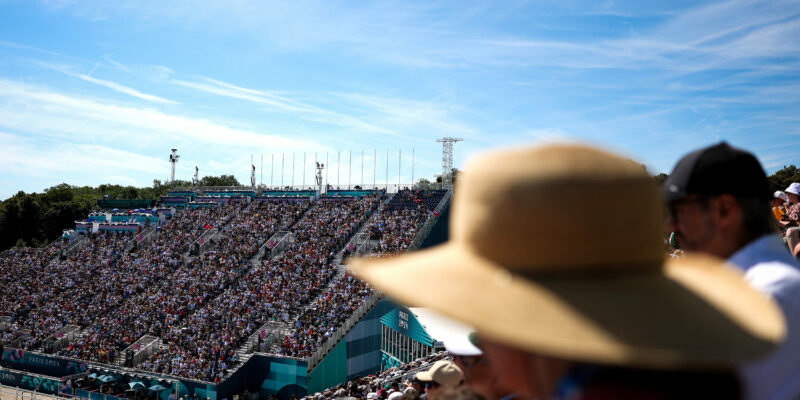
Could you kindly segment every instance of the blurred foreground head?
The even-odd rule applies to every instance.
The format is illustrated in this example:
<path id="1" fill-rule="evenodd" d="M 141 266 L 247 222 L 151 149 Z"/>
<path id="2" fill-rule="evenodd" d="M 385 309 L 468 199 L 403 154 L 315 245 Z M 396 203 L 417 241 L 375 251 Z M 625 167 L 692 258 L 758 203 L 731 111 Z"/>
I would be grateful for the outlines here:
<path id="1" fill-rule="evenodd" d="M 784 337 L 783 319 L 773 302 L 744 283 L 741 274 L 725 266 L 717 259 L 694 255 L 666 261 L 663 252 L 663 215 L 660 189 L 640 164 L 588 146 L 562 145 L 491 152 L 474 159 L 465 170 L 453 198 L 450 241 L 438 247 L 387 260 L 355 263 L 354 269 L 358 275 L 401 303 L 431 308 L 476 328 L 494 368 L 506 371 L 506 380 L 521 396 L 553 396 L 578 363 L 660 370 L 724 370 L 744 361 L 760 357 L 775 347 Z"/>

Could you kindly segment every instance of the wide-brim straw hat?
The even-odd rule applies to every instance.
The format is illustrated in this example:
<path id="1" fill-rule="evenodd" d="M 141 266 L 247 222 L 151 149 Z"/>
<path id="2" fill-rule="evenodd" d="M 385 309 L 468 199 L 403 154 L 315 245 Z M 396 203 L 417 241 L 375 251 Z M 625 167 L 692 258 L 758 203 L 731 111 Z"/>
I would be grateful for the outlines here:
<path id="1" fill-rule="evenodd" d="M 697 255 L 666 261 L 663 245 L 663 208 L 658 186 L 642 165 L 594 148 L 577 145 L 554 145 L 543 147 L 491 152 L 474 159 L 460 177 L 453 197 L 450 224 L 451 239 L 446 244 L 395 258 L 354 262 L 353 271 L 383 292 L 408 306 L 425 306 L 474 326 L 480 335 L 530 352 L 570 360 L 657 368 L 726 367 L 765 355 L 783 340 L 785 327 L 779 310 L 771 299 L 746 285 L 740 272 L 715 258 Z"/>

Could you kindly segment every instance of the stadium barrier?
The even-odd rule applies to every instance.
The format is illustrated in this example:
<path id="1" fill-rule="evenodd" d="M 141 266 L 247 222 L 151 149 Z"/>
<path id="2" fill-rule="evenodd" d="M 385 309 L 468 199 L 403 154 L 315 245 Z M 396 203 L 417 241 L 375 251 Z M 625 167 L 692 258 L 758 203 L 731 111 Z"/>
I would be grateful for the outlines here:
<path id="1" fill-rule="evenodd" d="M 136 240 L 140 246 L 145 244 L 155 239 L 156 235 L 158 231 L 155 227 L 150 227 L 136 237 Z"/>
<path id="2" fill-rule="evenodd" d="M 200 256 L 211 246 L 214 241 L 218 241 L 220 233 L 218 229 L 211 229 L 205 231 L 201 236 L 191 243 L 185 255 L 189 255 Z"/>
<path id="3" fill-rule="evenodd" d="M 65 257 L 68 257 L 85 247 L 89 242 L 87 235 L 78 235 L 75 239 L 71 240 L 69 244 L 62 250 Z"/>
<path id="4" fill-rule="evenodd" d="M 406 251 L 413 251 L 419 248 L 428 236 L 435 225 L 438 218 L 428 218 L 420 231 L 411 243 Z M 444 208 L 449 202 L 453 193 L 453 189 L 450 187 L 432 213 L 437 216 L 440 215 Z"/>
<path id="5" fill-rule="evenodd" d="M 355 313 L 348 318 L 325 342 L 322 346 L 315 351 L 308 359 L 308 371 L 311 372 L 339 342 L 372 308 L 383 297 L 375 294 L 368 299 L 357 309 Z"/>
<path id="6" fill-rule="evenodd" d="M 18 390 L 25 390 L 31 393 L 38 393 L 54 395 L 60 393 L 61 383 L 60 379 L 18 370 L 11 369 L 2 367 L 0 370 L 0 385 L 12 387 Z"/>
<path id="7" fill-rule="evenodd" d="M 129 346 L 121 352 L 117 360 L 113 363 L 120 366 L 134 367 L 136 366 L 153 354 L 161 345 L 161 339 L 155 336 L 145 335 Z"/>
<path id="8" fill-rule="evenodd" d="M 263 349 L 269 350 L 288 330 L 288 324 L 277 321 L 268 321 L 254 333 L 249 337 L 243 348 L 246 353 L 263 352 Z"/>
<path id="9" fill-rule="evenodd" d="M 52 400 L 67 399 L 67 397 L 63 397 L 58 395 L 41 393 L 9 386 L 0 385 L 0 400 Z"/>
<path id="10" fill-rule="evenodd" d="M 67 325 L 51 336 L 50 336 L 43 341 L 44 352 L 50 354 L 57 352 L 65 347 L 81 334 L 81 328 L 76 325 Z"/>

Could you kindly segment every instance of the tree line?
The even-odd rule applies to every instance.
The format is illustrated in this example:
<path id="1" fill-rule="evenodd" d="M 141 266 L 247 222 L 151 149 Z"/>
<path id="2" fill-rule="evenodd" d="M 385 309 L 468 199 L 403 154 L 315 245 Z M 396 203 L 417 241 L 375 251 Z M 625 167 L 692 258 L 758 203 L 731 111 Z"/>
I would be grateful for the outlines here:
<path id="1" fill-rule="evenodd" d="M 192 187 L 192 182 L 177 180 L 173 183 L 167 184 L 155 179 L 153 187 L 140 187 L 103 184 L 96 187 L 84 186 L 74 186 L 64 183 L 46 189 L 41 193 L 27 193 L 20 191 L 0 204 L 0 251 L 13 247 L 43 247 L 60 237 L 64 229 L 74 227 L 74 221 L 85 219 L 90 212 L 98 209 L 97 201 L 101 199 L 148 199 L 157 200 L 169 190 L 179 187 Z M 234 175 L 205 176 L 198 183 L 202 186 L 240 186 Z"/>

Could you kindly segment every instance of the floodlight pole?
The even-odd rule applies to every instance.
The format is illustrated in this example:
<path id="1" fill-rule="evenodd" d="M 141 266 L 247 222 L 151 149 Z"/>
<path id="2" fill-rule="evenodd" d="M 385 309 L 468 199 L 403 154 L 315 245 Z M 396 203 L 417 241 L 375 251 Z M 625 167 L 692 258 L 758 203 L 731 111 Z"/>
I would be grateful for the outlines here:
<path id="1" fill-rule="evenodd" d="M 177 153 L 177 149 L 171 149 L 172 152 L 169 157 L 169 161 L 171 164 L 171 175 L 170 184 L 174 184 L 175 178 L 175 171 L 176 165 L 180 157 Z"/>

